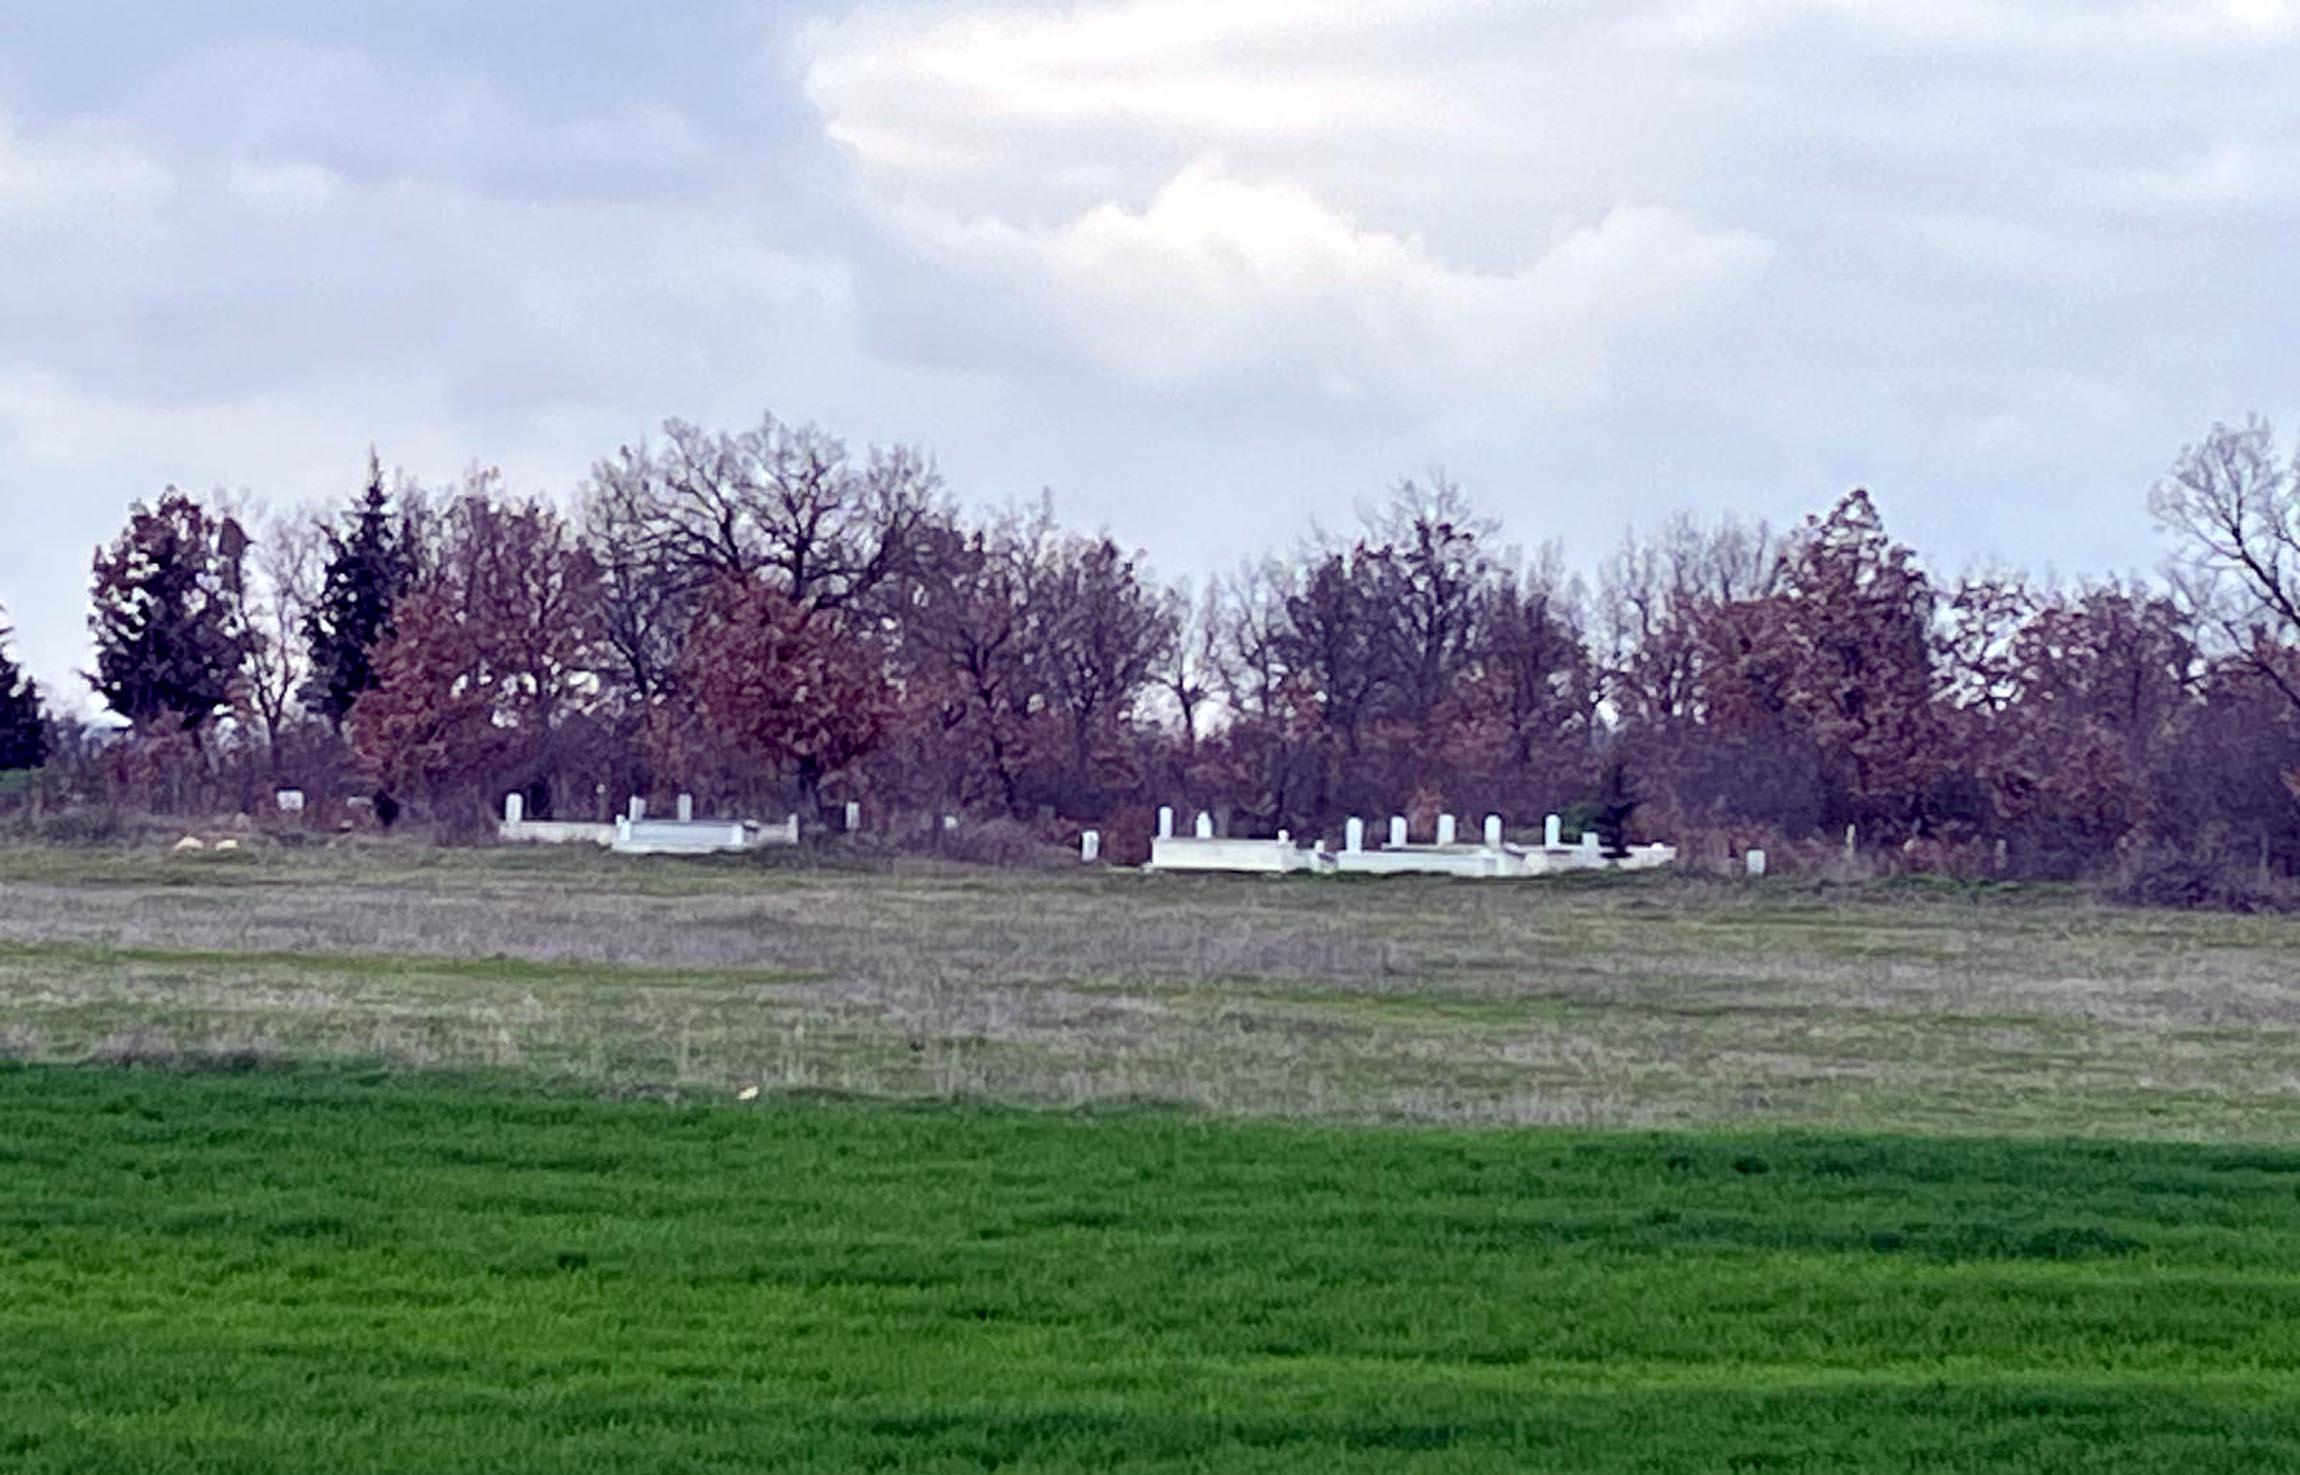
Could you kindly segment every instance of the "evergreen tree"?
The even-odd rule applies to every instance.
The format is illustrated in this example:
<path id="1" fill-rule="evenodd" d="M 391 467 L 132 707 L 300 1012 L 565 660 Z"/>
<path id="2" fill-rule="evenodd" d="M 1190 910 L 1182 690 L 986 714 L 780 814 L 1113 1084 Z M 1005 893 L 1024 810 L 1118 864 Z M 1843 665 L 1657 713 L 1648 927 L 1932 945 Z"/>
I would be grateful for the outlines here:
<path id="1" fill-rule="evenodd" d="M 410 550 L 403 530 L 395 527 L 378 459 L 372 451 L 367 486 L 340 528 L 327 531 L 328 555 L 321 590 L 304 626 L 312 673 L 303 691 L 307 705 L 340 729 L 356 700 L 378 684 L 377 655 L 391 631 L 393 608 L 411 578 Z"/>
<path id="2" fill-rule="evenodd" d="M 11 631 L 0 623 L 0 771 L 35 769 L 43 766 L 50 754 L 46 718 L 37 684 L 19 668 L 5 645 Z"/>
<path id="3" fill-rule="evenodd" d="M 97 667 L 90 684 L 115 711 L 142 729 L 164 721 L 193 734 L 231 704 L 248 641 L 241 613 L 241 568 L 248 540 L 233 518 L 216 516 L 194 499 L 171 487 L 154 507 L 136 504 L 119 539 L 95 553 L 90 621 Z"/>

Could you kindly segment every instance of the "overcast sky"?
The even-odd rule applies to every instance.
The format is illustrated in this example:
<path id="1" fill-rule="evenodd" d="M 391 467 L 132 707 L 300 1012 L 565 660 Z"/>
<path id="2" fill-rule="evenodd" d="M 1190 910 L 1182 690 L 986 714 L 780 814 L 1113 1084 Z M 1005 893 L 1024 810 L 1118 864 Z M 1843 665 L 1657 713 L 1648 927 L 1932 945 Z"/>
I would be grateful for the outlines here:
<path id="1" fill-rule="evenodd" d="M 0 594 L 30 665 L 55 684 L 80 667 L 89 551 L 165 484 L 334 502 L 357 488 L 367 446 L 428 481 L 489 461 L 519 490 L 569 491 L 594 458 L 673 415 L 732 426 L 763 411 L 932 448 L 963 498 L 996 502 L 1051 486 L 1067 518 L 1145 546 L 1164 570 L 1202 572 L 1350 512 L 1399 475 L 1444 466 L 1527 544 L 1561 536 L 1582 562 L 1678 506 L 1797 518 L 1859 482 L 1940 571 L 1986 556 L 2066 573 L 2154 564 L 2145 488 L 2213 419 L 2300 412 L 2300 6 L 2284 0 L 1999 4 L 1954 0 L 1074 0 L 690 0 L 654 7 L 609 0 L 0 0 Z"/>

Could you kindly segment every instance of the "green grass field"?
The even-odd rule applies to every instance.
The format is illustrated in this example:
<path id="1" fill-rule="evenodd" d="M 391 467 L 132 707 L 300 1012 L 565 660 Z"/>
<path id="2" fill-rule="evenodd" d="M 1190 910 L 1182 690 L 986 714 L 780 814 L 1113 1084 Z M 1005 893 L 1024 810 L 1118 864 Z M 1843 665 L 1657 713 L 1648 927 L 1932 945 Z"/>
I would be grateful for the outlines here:
<path id="1" fill-rule="evenodd" d="M 2300 1471 L 2300 1145 L 2300 1028 L 2300 920 L 2129 913 L 2054 891 L 1737 886 L 1659 878 L 1631 885 L 1261 882 L 899 868 L 889 873 L 361 846 L 202 857 L 0 849 L 0 1471 L 1641 1471 Z"/>
<path id="2" fill-rule="evenodd" d="M 0 1467 L 16 1472 L 986 1471 L 2272 1471 L 2300 1464 L 2300 1150 L 1792 1135 L 1485 1133 L 1220 1122 L 1155 1113 L 1054 1114 L 786 1100 L 748 1108 L 586 1100 L 511 1081 L 263 1069 L 237 1075 L 24 1066 L 0 1070 Z"/>

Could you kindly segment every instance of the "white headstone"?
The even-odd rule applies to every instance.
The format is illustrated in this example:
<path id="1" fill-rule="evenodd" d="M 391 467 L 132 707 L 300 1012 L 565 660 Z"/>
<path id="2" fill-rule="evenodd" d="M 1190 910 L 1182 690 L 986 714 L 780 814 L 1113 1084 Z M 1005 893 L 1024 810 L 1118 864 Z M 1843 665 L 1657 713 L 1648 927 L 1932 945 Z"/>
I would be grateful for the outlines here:
<path id="1" fill-rule="evenodd" d="M 1345 850 L 1350 853 L 1361 853 L 1364 848 L 1365 826 L 1363 819 L 1352 815 L 1347 822 L 1345 830 Z"/>
<path id="2" fill-rule="evenodd" d="M 1762 849 L 1750 849 L 1745 856 L 1747 874 L 1752 878 L 1763 878 L 1767 873 L 1767 853 Z"/>
<path id="3" fill-rule="evenodd" d="M 1097 830 L 1084 830 L 1081 836 L 1081 856 L 1084 863 L 1092 864 L 1100 860 L 1101 836 Z"/>
<path id="4" fill-rule="evenodd" d="M 1389 830 L 1388 847 L 1393 848 L 1401 848 L 1409 844 L 1409 832 L 1407 819 L 1402 816 L 1393 816 L 1389 822 Z"/>
<path id="5" fill-rule="evenodd" d="M 1161 806 L 1158 816 L 1158 839 L 1173 839 L 1175 816 L 1172 806 Z"/>
<path id="6" fill-rule="evenodd" d="M 642 821 L 646 818 L 647 806 L 646 801 L 643 797 L 633 796 L 630 801 L 628 817 L 634 822 Z"/>
<path id="7" fill-rule="evenodd" d="M 1281 828 L 1277 833 L 1276 838 L 1278 844 L 1283 845 L 1289 845 L 1292 839 L 1290 830 Z"/>
<path id="8" fill-rule="evenodd" d="M 1450 813 L 1440 814 L 1437 820 L 1436 843 L 1442 847 L 1450 847 L 1456 843 L 1457 835 L 1456 817 Z"/>
<path id="9" fill-rule="evenodd" d="M 1844 842 L 1844 851 L 1848 858 L 1855 856 L 1858 848 L 1857 831 L 1857 826 L 1853 824 L 1848 824 L 1845 831 Z"/>
<path id="10" fill-rule="evenodd" d="M 1484 819 L 1483 836 L 1485 846 L 1490 849 L 1498 849 L 1503 845 L 1504 831 L 1503 819 L 1497 814 L 1491 814 Z"/>
<path id="11" fill-rule="evenodd" d="M 1214 822 L 1209 812 L 1201 811 L 1197 817 L 1195 825 L 1195 834 L 1197 839 L 1208 840 L 1214 838 Z"/>
<path id="12" fill-rule="evenodd" d="M 959 821 L 956 815 L 944 814 L 941 820 L 941 827 L 945 832 L 957 830 Z"/>
<path id="13" fill-rule="evenodd" d="M 304 791 L 298 788 L 284 788 L 276 791 L 275 800 L 280 813 L 301 813 L 305 810 L 306 798 Z"/>
<path id="14" fill-rule="evenodd" d="M 859 833 L 861 826 L 861 804 L 857 801 L 848 801 L 844 807 L 845 831 L 850 834 Z"/>
<path id="15" fill-rule="evenodd" d="M 524 818 L 524 796 L 516 791 L 506 795 L 504 801 L 504 822 L 515 825 L 522 823 Z"/>
<path id="16" fill-rule="evenodd" d="M 682 793 L 677 797 L 676 810 L 677 819 L 684 824 L 694 820 L 694 805 L 693 796 L 688 793 Z"/>
<path id="17" fill-rule="evenodd" d="M 1600 847 L 1600 838 L 1596 830 L 1592 827 L 1582 829 L 1579 838 L 1580 847 L 1584 852 L 1595 855 Z"/>
<path id="18" fill-rule="evenodd" d="M 800 837 L 800 819 L 798 814 L 794 812 L 787 817 L 786 826 L 786 834 L 788 843 L 795 845 L 799 843 Z"/>
<path id="19" fill-rule="evenodd" d="M 1562 820 L 1560 815 L 1552 814 L 1546 817 L 1545 822 L 1544 843 L 1546 848 L 1560 848 L 1562 844 Z"/>

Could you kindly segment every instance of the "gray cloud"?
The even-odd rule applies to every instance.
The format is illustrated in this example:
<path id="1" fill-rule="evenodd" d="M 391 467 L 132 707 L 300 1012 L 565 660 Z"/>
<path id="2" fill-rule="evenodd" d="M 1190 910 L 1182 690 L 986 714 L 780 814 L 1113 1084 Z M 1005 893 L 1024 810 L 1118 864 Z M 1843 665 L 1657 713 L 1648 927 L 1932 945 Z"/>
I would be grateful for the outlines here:
<path id="1" fill-rule="evenodd" d="M 1562 534 L 1585 558 L 1673 506 L 1730 506 L 1790 518 L 1860 480 L 1940 567 L 1985 554 L 2073 569 L 2150 561 L 2145 484 L 2213 416 L 2294 409 L 2300 294 L 2285 263 L 2300 227 L 2300 25 L 2276 0 L 2006 6 L 1969 0 L 1645 0 L 1509 8 L 1465 0 L 1089 0 L 1073 5 L 941 0 L 701 4 L 663 15 L 618 4 L 0 3 L 0 511 L 0 596 L 41 674 L 58 682 L 79 664 L 85 557 L 135 496 L 218 484 L 288 501 L 347 492 L 369 444 L 433 479 L 485 458 L 523 487 L 568 487 L 592 458 L 670 414 L 737 422 L 768 406 L 867 438 L 927 441 L 966 494 L 997 500 L 1051 484 L 1071 515 L 1147 544 L 1171 568 L 1212 567 L 1348 509 L 1395 475 L 1444 463 L 1531 541 Z"/>

